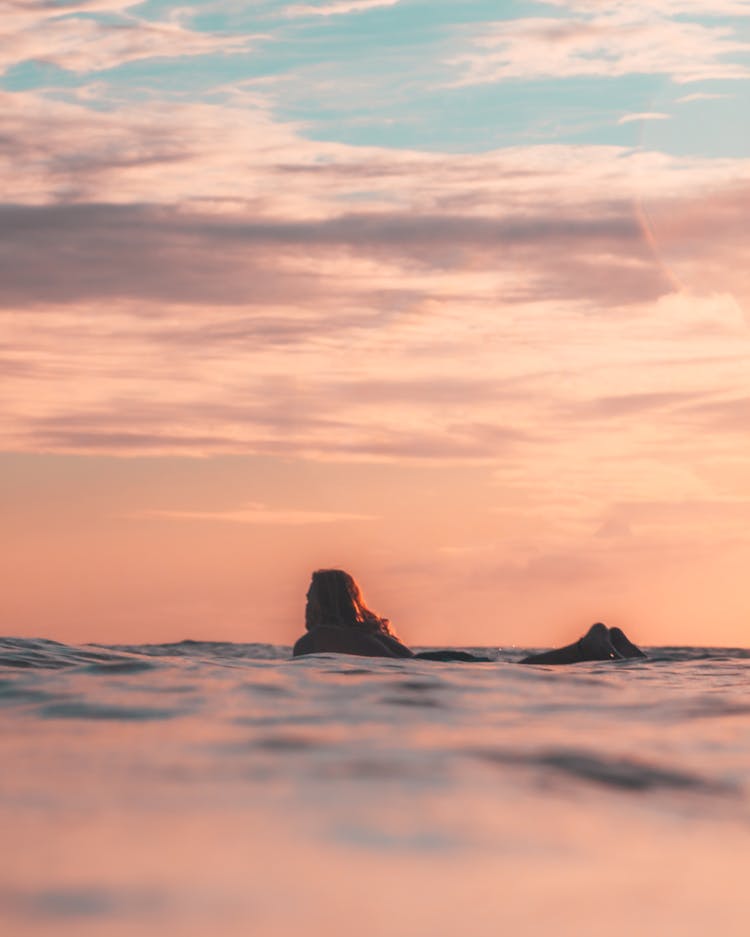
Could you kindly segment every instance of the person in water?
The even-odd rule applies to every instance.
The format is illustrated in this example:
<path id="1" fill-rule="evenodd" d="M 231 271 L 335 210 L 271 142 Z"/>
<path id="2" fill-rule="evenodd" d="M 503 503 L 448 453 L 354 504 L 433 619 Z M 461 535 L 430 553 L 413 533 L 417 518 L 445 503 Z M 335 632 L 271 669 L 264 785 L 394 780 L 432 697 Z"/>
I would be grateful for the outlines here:
<path id="1" fill-rule="evenodd" d="M 441 650 L 416 653 L 402 643 L 393 631 L 389 620 L 378 615 L 366 606 L 360 588 L 352 576 L 343 570 L 325 569 L 314 572 L 307 594 L 305 617 L 306 633 L 294 644 L 294 657 L 316 653 L 339 653 L 370 657 L 415 658 L 449 661 L 487 661 L 492 659 L 454 650 Z M 598 622 L 578 641 L 565 647 L 526 657 L 519 663 L 534 664 L 565 664 L 587 661 L 645 657 L 644 653 L 632 643 L 619 628 L 609 628 Z"/>

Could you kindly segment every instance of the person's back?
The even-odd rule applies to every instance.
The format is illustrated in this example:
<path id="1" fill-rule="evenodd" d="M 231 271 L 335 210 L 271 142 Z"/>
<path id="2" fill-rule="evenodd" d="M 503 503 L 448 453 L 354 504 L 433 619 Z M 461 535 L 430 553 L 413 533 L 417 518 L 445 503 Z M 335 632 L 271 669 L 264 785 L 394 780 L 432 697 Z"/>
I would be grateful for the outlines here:
<path id="1" fill-rule="evenodd" d="M 413 653 L 396 639 L 389 636 L 359 631 L 354 629 L 331 626 L 319 626 L 303 635 L 295 644 L 293 651 L 294 656 L 317 653 L 337 653 L 377 657 L 411 657 Z"/>

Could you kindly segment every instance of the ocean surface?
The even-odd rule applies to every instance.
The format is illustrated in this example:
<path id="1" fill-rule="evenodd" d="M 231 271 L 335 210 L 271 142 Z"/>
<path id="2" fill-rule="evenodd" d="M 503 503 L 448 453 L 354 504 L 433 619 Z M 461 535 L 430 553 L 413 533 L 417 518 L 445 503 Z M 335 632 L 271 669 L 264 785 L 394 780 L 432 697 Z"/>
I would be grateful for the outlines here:
<path id="1" fill-rule="evenodd" d="M 532 668 L 516 665 L 525 650 L 472 649 L 497 659 L 487 663 L 440 663 L 422 660 L 380 660 L 330 655 L 291 660 L 288 646 L 191 642 L 154 646 L 68 646 L 45 640 L 3 639 L 0 643 L 0 932 L 4 935 L 223 937 L 487 935 L 630 935 L 746 937 L 750 934 L 750 650 L 652 647 L 649 660 Z"/>

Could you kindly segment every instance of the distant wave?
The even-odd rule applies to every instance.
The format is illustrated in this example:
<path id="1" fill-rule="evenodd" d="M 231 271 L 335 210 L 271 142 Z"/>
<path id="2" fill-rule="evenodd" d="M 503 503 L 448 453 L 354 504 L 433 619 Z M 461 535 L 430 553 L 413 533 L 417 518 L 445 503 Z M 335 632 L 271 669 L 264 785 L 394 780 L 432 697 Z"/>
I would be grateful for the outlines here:
<path id="1" fill-rule="evenodd" d="M 651 648 L 649 660 L 593 661 L 566 667 L 516 667 L 526 649 L 467 648 L 494 660 L 479 664 L 412 659 L 367 658 L 326 654 L 293 659 L 286 645 L 185 640 L 169 644 L 69 645 L 47 639 L 0 638 L 0 713 L 12 744 L 28 744 L 45 759 L 60 757 L 50 770 L 51 790 L 60 764 L 70 771 L 69 746 L 95 758 L 102 772 L 110 755 L 119 764 L 122 743 L 131 746 L 129 758 L 153 781 L 159 764 L 170 778 L 213 777 L 267 785 L 326 781 L 411 783 L 428 792 L 435 783 L 472 791 L 500 785 L 545 797 L 549 789 L 566 798 L 574 790 L 597 787 L 613 796 L 688 799 L 702 811 L 717 803 L 746 805 L 750 782 L 745 751 L 736 743 L 750 716 L 750 650 L 697 647 Z M 679 746 L 664 743 L 679 738 Z"/>
<path id="2" fill-rule="evenodd" d="M 265 643 L 246 643 L 185 640 L 170 643 L 133 645 L 127 644 L 106 645 L 98 644 L 69 645 L 48 639 L 0 637 L 0 667 L 21 669 L 26 668 L 55 669 L 73 667 L 88 667 L 91 672 L 110 673 L 135 673 L 156 665 L 154 657 L 166 664 L 170 658 L 175 659 L 232 663 L 247 660 L 286 660 L 292 655 L 290 646 Z M 725 661 L 750 659 L 750 649 L 711 647 L 668 646 L 648 648 L 648 663 L 658 665 L 683 661 Z M 472 647 L 455 648 L 503 662 L 513 662 L 539 649 L 532 648 Z M 417 650 L 431 650 L 435 648 L 421 647 Z"/>
<path id="3" fill-rule="evenodd" d="M 209 642 L 188 640 L 173 643 L 134 645 L 107 645 L 97 644 L 69 645 L 47 639 L 0 638 L 0 667 L 52 669 L 87 666 L 93 671 L 108 672 L 134 672 L 157 665 L 148 659 L 183 659 L 225 661 L 248 659 L 255 660 L 280 660 L 291 656 L 291 647 L 258 643 Z"/>

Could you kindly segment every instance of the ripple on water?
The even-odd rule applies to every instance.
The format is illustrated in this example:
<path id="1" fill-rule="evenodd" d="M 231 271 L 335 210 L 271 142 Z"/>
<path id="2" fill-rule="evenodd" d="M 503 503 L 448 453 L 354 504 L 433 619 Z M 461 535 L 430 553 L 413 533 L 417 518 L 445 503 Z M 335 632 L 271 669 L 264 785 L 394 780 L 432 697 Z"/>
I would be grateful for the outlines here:
<path id="1" fill-rule="evenodd" d="M 251 682 L 244 682 L 238 687 L 242 692 L 252 696 L 256 694 L 279 697 L 290 697 L 295 695 L 291 688 L 275 683 Z"/>
<path id="2" fill-rule="evenodd" d="M 440 700 L 428 696 L 403 694 L 399 695 L 395 695 L 385 696 L 380 698 L 380 702 L 390 705 L 419 708 L 430 708 L 435 709 L 444 708 L 445 704 Z"/>
<path id="3" fill-rule="evenodd" d="M 24 891 L 5 891 L 0 894 L 3 904 L 10 909 L 33 918 L 44 918 L 58 921 L 62 919 L 86 919 L 148 914 L 162 910 L 165 902 L 158 892 L 147 889 L 139 890 L 115 889 L 91 885 L 87 887 L 67 888 L 53 888 Z"/>
<path id="4" fill-rule="evenodd" d="M 48 719 L 114 720 L 143 722 L 163 720 L 176 718 L 186 714 L 184 710 L 139 706 L 124 706 L 100 703 L 94 703 L 83 701 L 70 701 L 50 704 L 39 708 L 37 712 L 41 718 Z"/>
<path id="5" fill-rule="evenodd" d="M 76 668 L 77 672 L 98 675 L 109 676 L 138 674 L 160 669 L 160 665 L 149 661 L 126 659 L 128 660 L 117 660 L 99 661 L 81 666 Z"/>
<path id="6" fill-rule="evenodd" d="M 277 735 L 269 735 L 258 737 L 250 744 L 253 747 L 272 752 L 288 752 L 307 751 L 329 746 L 328 742 L 309 735 L 286 733 L 281 733 Z"/>
<path id="7" fill-rule="evenodd" d="M 686 771 L 654 765 L 637 759 L 596 754 L 586 751 L 571 749 L 548 749 L 535 752 L 522 752 L 498 749 L 486 749 L 474 752 L 481 759 L 504 766 L 516 765 L 548 769 L 554 772 L 613 788 L 631 791 L 648 791 L 658 789 L 666 789 L 715 794 L 739 794 L 735 786 Z"/>
<path id="8" fill-rule="evenodd" d="M 324 671 L 327 673 L 334 673 L 338 676 L 343 677 L 347 677 L 369 675 L 376 673 L 375 670 L 364 668 L 347 668 L 343 667 L 340 669 L 331 670 L 331 669 Z"/>
<path id="9" fill-rule="evenodd" d="M 0 680 L 0 705 L 13 705 L 17 703 L 50 701 L 61 699 L 61 694 L 30 686 L 27 682 L 17 682 L 9 680 Z"/>

